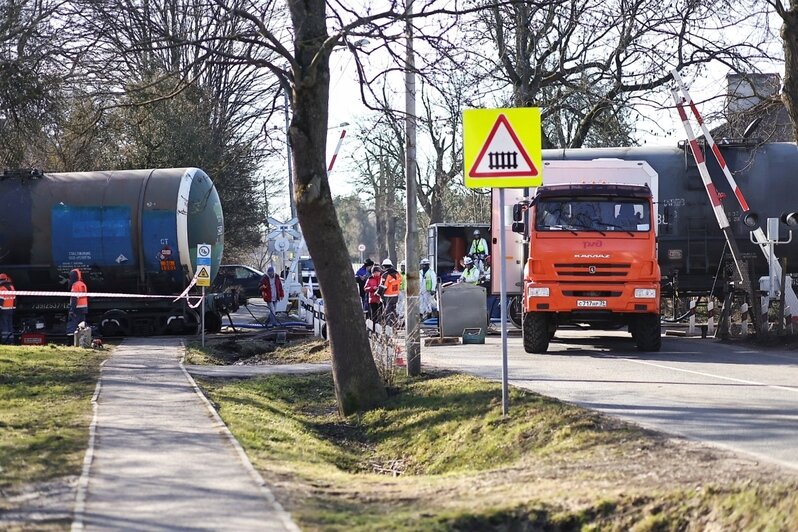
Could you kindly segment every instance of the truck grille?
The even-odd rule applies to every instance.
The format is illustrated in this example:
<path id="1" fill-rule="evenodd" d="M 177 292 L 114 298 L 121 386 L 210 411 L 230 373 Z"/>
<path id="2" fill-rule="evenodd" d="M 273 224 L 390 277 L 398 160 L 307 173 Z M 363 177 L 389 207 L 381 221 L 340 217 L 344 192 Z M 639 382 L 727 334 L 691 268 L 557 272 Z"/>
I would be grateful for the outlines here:
<path id="1" fill-rule="evenodd" d="M 555 270 L 558 277 L 603 278 L 622 278 L 627 276 L 631 267 L 631 263 L 555 263 Z"/>
<path id="2" fill-rule="evenodd" d="M 620 297 L 622 293 L 621 291 L 597 290 L 563 290 L 563 295 L 571 297 Z"/>

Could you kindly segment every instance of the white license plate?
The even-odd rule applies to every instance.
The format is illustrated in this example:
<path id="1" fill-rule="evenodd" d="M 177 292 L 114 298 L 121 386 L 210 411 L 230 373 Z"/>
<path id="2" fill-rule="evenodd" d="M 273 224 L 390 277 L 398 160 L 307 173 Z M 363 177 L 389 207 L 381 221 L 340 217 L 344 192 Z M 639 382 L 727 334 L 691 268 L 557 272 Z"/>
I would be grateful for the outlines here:
<path id="1" fill-rule="evenodd" d="M 603 307 L 607 306 L 607 300 L 577 300 L 577 307 L 586 307 L 590 308 Z"/>

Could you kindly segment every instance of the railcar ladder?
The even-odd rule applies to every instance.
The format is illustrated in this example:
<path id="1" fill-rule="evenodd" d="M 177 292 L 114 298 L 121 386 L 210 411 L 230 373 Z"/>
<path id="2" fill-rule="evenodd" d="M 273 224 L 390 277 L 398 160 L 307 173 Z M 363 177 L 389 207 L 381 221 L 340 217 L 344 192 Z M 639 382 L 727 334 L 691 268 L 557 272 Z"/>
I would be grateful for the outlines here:
<path id="1" fill-rule="evenodd" d="M 686 269 L 688 274 L 698 272 L 705 273 L 709 272 L 708 239 L 706 221 L 702 218 L 688 218 L 687 241 L 687 252 Z"/>

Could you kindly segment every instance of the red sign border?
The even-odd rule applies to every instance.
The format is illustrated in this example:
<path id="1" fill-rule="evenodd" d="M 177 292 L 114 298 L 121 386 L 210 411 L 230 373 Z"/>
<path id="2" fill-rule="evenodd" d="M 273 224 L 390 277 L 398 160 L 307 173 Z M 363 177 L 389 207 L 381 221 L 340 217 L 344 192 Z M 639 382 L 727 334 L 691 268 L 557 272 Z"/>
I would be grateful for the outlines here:
<path id="1" fill-rule="evenodd" d="M 475 161 L 468 175 L 471 178 L 517 177 L 536 177 L 540 174 L 537 168 L 530 158 L 516 134 L 505 114 L 500 113 L 495 123 Z M 496 134 L 501 123 L 504 124 L 520 153 L 531 169 L 531 172 L 517 172 L 475 173 L 476 169 L 484 157 L 491 142 Z"/>

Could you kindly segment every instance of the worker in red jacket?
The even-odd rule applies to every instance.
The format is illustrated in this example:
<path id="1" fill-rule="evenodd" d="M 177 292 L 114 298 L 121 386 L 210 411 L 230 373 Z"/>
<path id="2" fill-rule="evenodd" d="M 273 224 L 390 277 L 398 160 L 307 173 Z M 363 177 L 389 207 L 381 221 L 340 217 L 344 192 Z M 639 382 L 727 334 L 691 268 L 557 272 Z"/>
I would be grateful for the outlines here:
<path id="1" fill-rule="evenodd" d="M 4 292 L 14 291 L 15 289 L 9 276 L 4 273 L 0 273 L 0 343 L 7 344 L 13 343 L 13 315 L 15 307 L 15 296 L 11 295 L 5 295 Z"/>
<path id="2" fill-rule="evenodd" d="M 280 324 L 276 316 L 276 303 L 284 298 L 284 292 L 281 279 L 276 275 L 273 267 L 269 266 L 266 273 L 261 279 L 259 286 L 260 291 L 264 300 L 267 304 L 269 312 L 267 326 L 279 326 Z"/>
<path id="3" fill-rule="evenodd" d="M 369 317 L 374 323 L 378 323 L 382 316 L 382 300 L 378 292 L 382 279 L 382 271 L 379 265 L 372 265 L 371 276 L 366 281 L 364 285 L 364 289 L 369 305 Z"/>
<path id="4" fill-rule="evenodd" d="M 68 336 L 74 335 L 79 324 L 86 321 L 88 310 L 88 297 L 80 294 L 84 294 L 88 292 L 86 284 L 82 281 L 82 272 L 77 268 L 70 271 L 69 276 L 70 291 L 73 295 L 70 299 L 70 304 L 66 330 Z"/>

